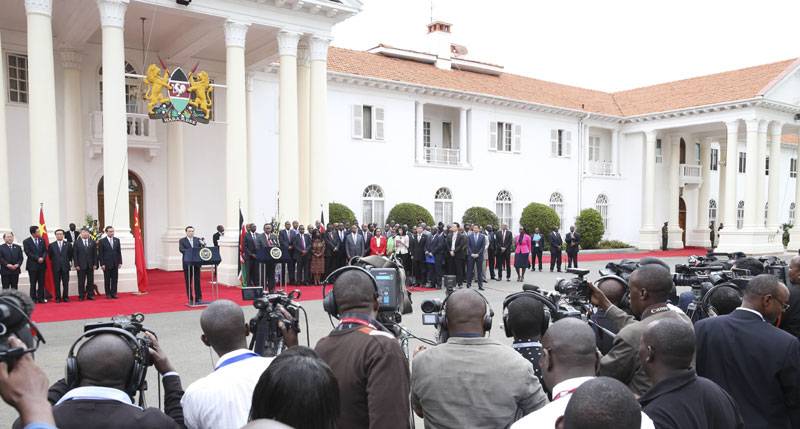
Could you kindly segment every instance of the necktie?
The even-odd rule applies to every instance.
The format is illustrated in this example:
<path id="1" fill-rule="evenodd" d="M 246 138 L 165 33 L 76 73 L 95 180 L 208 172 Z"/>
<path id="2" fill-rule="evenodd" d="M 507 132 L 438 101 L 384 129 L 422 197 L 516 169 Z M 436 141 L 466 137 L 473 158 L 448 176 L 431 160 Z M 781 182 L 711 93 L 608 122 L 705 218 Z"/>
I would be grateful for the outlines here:
<path id="1" fill-rule="evenodd" d="M 303 249 L 305 249 L 304 235 L 306 235 L 304 234 L 302 235 L 301 236 L 301 244 Z"/>
<path id="2" fill-rule="evenodd" d="M 37 239 L 35 239 L 35 244 L 38 250 L 39 246 L 39 240 Z"/>
<path id="3" fill-rule="evenodd" d="M 271 247 L 271 238 L 270 240 L 269 235 L 267 236 L 268 246 Z"/>
<path id="4" fill-rule="evenodd" d="M 58 242 L 59 246 L 59 252 L 61 252 L 62 248 L 62 242 L 60 241 Z"/>
<path id="5" fill-rule="evenodd" d="M 193 239 L 188 240 L 190 241 L 190 247 L 193 248 Z"/>
<path id="6" fill-rule="evenodd" d="M 85 250 L 88 250 L 88 241 L 85 239 L 83 240 L 84 244 Z"/>
<path id="7" fill-rule="evenodd" d="M 502 240 L 504 244 L 505 240 L 505 238 L 504 240 L 505 234 L 505 230 L 503 230 L 502 235 Z"/>

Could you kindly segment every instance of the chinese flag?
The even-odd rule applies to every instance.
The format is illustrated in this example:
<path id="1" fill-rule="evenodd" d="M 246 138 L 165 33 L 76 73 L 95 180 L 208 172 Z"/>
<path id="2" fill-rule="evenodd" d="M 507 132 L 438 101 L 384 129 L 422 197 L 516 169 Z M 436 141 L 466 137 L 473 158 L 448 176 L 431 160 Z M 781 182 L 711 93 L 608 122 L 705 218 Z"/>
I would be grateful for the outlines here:
<path id="1" fill-rule="evenodd" d="M 48 262 L 46 267 L 45 282 L 45 289 L 53 296 L 55 296 L 55 289 L 53 276 L 52 271 L 52 262 L 48 260 L 50 259 L 48 255 L 46 259 Z M 40 232 L 46 248 L 50 247 L 49 246 L 49 240 L 45 221 L 42 207 L 40 207 L 40 211 L 39 222 Z"/>
<path id="2" fill-rule="evenodd" d="M 141 231 L 140 226 L 140 221 L 138 209 L 138 202 L 135 206 L 134 223 L 135 255 L 135 260 L 137 276 L 138 288 L 139 294 L 146 294 L 149 282 L 146 268 L 146 264 Z"/>

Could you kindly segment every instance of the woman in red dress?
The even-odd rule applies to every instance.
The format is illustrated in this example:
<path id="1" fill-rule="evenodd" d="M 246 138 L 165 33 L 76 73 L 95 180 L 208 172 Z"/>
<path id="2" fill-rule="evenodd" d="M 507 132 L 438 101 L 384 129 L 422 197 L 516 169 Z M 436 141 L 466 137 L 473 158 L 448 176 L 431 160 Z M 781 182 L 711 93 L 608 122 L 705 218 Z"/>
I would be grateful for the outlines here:
<path id="1" fill-rule="evenodd" d="M 382 236 L 382 230 L 376 227 L 374 235 L 370 241 L 370 245 L 371 255 L 386 256 L 387 238 Z"/>

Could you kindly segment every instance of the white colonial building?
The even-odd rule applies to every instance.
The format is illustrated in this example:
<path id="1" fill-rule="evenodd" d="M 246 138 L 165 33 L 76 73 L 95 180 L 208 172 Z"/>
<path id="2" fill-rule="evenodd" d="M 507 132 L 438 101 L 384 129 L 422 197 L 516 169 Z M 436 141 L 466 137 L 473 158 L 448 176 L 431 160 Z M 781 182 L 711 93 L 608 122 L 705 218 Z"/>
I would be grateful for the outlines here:
<path id="1" fill-rule="evenodd" d="M 724 222 L 719 248 L 757 253 L 782 252 L 779 224 L 793 223 L 797 190 L 797 118 L 800 113 L 800 61 L 792 60 L 615 93 L 593 91 L 505 73 L 502 66 L 465 59 L 466 48 L 451 41 L 451 25 L 437 20 L 428 26 L 429 47 L 416 50 L 380 45 L 366 52 L 329 47 L 331 27 L 360 10 L 358 0 L 201 0 L 184 5 L 164 0 L 0 0 L 0 90 L 5 98 L 0 105 L 0 231 L 14 230 L 20 242 L 37 219 L 41 202 L 50 232 L 71 222 L 81 225 L 86 213 L 116 228 L 125 250 L 120 289 L 135 289 L 131 228 L 132 206 L 140 202 L 148 268 L 181 269 L 176 243 L 189 223 L 208 239 L 218 223 L 226 227 L 220 276 L 222 283 L 235 284 L 240 206 L 246 220 L 261 224 L 275 219 L 314 222 L 333 200 L 353 209 L 360 221 L 383 223 L 394 204 L 411 201 L 425 206 L 439 222 L 458 221 L 469 206 L 486 206 L 515 228 L 524 206 L 534 201 L 551 205 L 568 228 L 582 208 L 596 208 L 604 217 L 607 238 L 627 241 L 645 250 L 660 247 L 662 222 L 669 221 L 669 247 L 709 246 L 709 222 Z M 161 57 L 171 71 L 178 66 L 188 71 L 198 64 L 214 82 L 211 123 L 197 125 L 148 119 L 142 74 Z M 788 247 L 800 248 L 800 228 Z"/>

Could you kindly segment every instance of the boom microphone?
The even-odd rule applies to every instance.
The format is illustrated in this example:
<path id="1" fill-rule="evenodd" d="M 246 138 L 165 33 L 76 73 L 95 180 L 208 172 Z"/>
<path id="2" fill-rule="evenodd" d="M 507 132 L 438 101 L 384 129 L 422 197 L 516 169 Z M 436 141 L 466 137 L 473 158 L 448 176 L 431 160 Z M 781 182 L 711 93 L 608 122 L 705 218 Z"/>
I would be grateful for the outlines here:
<path id="1" fill-rule="evenodd" d="M 525 291 L 534 292 L 538 292 L 540 291 L 540 287 L 535 285 L 528 284 L 524 284 L 522 288 L 524 292 Z"/>

